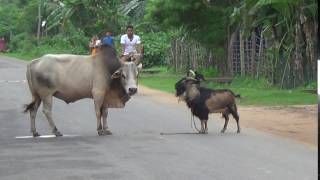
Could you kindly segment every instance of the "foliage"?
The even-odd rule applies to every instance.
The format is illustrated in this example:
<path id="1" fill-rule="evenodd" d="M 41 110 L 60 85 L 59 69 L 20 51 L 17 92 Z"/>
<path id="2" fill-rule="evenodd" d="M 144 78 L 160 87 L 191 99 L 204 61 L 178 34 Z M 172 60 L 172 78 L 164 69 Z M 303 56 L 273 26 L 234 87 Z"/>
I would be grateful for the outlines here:
<path id="1" fill-rule="evenodd" d="M 174 27 L 178 28 L 182 26 L 188 34 L 187 35 L 193 38 L 199 42 L 209 47 L 219 47 L 226 43 L 227 35 L 226 31 L 228 19 L 226 17 L 227 13 L 232 10 L 228 4 L 219 2 L 215 3 L 215 6 L 209 6 L 202 1 L 196 0 L 154 0 L 149 2 L 148 7 L 149 12 L 148 16 L 152 17 L 155 21 L 161 23 L 159 24 L 165 27 Z"/>
<path id="2" fill-rule="evenodd" d="M 230 85 L 217 84 L 213 83 L 207 84 L 202 84 L 205 86 L 216 89 L 223 89 L 227 88 L 230 89 L 237 94 L 241 94 L 241 98 L 237 101 L 241 105 L 270 106 L 288 105 L 303 104 L 316 104 L 317 100 L 316 95 L 299 91 L 300 90 L 280 90 L 277 88 L 270 85 L 266 80 L 262 80 L 262 84 L 261 82 L 251 78 L 236 78 L 232 84 Z M 156 75 L 148 76 L 142 75 L 138 81 L 145 86 L 156 89 L 166 92 L 171 93 L 175 93 L 174 84 L 184 75 L 170 75 L 172 76 Z"/>
<path id="3" fill-rule="evenodd" d="M 149 67 L 162 65 L 166 65 L 166 61 L 165 61 L 167 53 L 167 51 L 169 47 L 169 43 L 170 41 L 168 35 L 162 32 L 152 33 L 146 33 L 140 32 L 139 35 L 141 37 L 144 47 L 144 56 L 143 63 L 145 67 Z"/>
<path id="4" fill-rule="evenodd" d="M 136 34 L 140 35 L 145 48 L 144 59 L 144 67 L 149 67 L 161 65 L 166 65 L 177 71 L 184 71 L 188 68 L 192 67 L 211 77 L 221 73 L 228 74 L 229 65 L 227 61 L 231 34 L 240 30 L 242 37 L 249 37 L 254 31 L 266 40 L 266 50 L 263 57 L 258 57 L 256 61 L 261 65 L 260 69 L 250 75 L 261 81 L 260 77 L 267 78 L 272 84 L 277 84 L 281 87 L 294 87 L 305 84 L 315 79 L 316 68 L 315 63 L 316 34 L 318 26 L 318 14 L 315 0 L 310 0 L 210 0 L 110 0 L 106 1 L 92 0 L 0 0 L 0 36 L 4 36 L 9 42 L 9 47 L 11 51 L 40 56 L 45 53 L 64 53 L 87 54 L 88 50 L 87 46 L 90 39 L 93 35 L 103 36 L 106 30 L 112 30 L 115 37 L 118 53 L 120 49 L 119 41 L 120 35 L 124 33 L 126 25 L 131 24 L 135 27 Z M 46 20 L 46 25 L 38 31 L 37 25 Z M 40 8 L 40 18 L 38 15 Z"/>
<path id="5" fill-rule="evenodd" d="M 209 67 L 211 68 L 203 68 L 199 69 L 199 72 L 206 77 L 216 77 L 218 76 L 218 72 L 217 68 L 213 67 Z"/>
<path id="6" fill-rule="evenodd" d="M 262 78 L 256 79 L 252 77 L 248 76 L 239 77 L 241 76 L 237 77 L 236 76 L 229 86 L 235 88 L 239 88 L 243 87 L 247 88 L 260 89 L 269 90 L 272 88 L 276 88 L 276 86 L 273 86 L 266 78 Z M 225 84 L 223 87 L 227 87 Z M 218 87 L 220 86 L 215 86 Z"/>
<path id="7" fill-rule="evenodd" d="M 124 15 L 118 11 L 120 5 L 119 1 L 115 0 L 106 1 L 88 0 L 64 0 L 57 4 L 54 10 L 50 12 L 47 18 L 49 22 L 47 29 L 49 32 L 53 27 L 58 27 L 64 32 L 66 32 L 69 25 L 71 25 L 77 28 L 81 28 L 86 36 L 91 36 L 97 34 L 104 34 L 105 30 L 110 30 L 115 33 L 119 33 L 121 26 L 125 19 Z"/>
<path id="8" fill-rule="evenodd" d="M 268 44 L 266 56 L 267 62 L 263 65 L 267 72 L 261 75 L 268 76 L 269 81 L 282 87 L 291 88 L 302 84 L 306 81 L 315 79 L 315 68 L 311 68 L 315 65 L 315 46 L 316 42 L 312 36 L 316 36 L 315 31 L 318 25 L 317 20 L 316 2 L 312 0 L 272 0 L 268 1 L 264 0 L 243 0 L 238 6 L 234 7 L 233 13 L 230 16 L 230 24 L 233 29 L 240 29 L 242 34 L 246 37 L 250 36 L 251 32 L 257 30 L 261 32 L 260 36 L 264 37 L 268 40 Z"/>

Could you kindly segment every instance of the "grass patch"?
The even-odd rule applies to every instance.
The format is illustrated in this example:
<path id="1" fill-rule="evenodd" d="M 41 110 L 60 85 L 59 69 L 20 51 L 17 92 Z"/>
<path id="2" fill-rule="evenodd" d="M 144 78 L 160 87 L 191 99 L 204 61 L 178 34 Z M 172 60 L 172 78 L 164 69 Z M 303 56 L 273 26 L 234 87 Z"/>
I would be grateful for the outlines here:
<path id="1" fill-rule="evenodd" d="M 34 56 L 29 54 L 17 52 L 9 52 L 7 53 L 0 53 L 0 55 L 11 57 L 12 57 L 22 60 L 29 61 L 37 57 Z"/>
<path id="2" fill-rule="evenodd" d="M 279 88 L 271 86 L 267 81 L 263 79 L 257 80 L 253 80 L 249 78 L 237 78 L 229 85 L 224 85 L 213 83 L 204 83 L 204 86 L 211 88 L 220 89 L 226 88 L 230 89 L 237 94 L 241 94 L 241 98 L 239 102 L 240 105 L 247 105 L 270 106 L 277 106 L 294 105 L 298 105 L 317 104 L 317 95 L 303 92 L 299 89 L 289 90 L 280 90 Z M 140 76 L 139 83 L 148 87 L 170 93 L 175 93 L 174 85 L 183 75 L 171 75 L 165 74 L 149 75 L 143 74 Z"/>
<path id="3" fill-rule="evenodd" d="M 166 92 L 171 93 L 175 93 L 174 86 L 175 83 L 179 80 L 181 76 L 173 75 L 156 75 L 158 76 L 150 75 L 146 75 L 142 74 L 139 79 L 139 83 L 147 87 L 148 87 Z"/>

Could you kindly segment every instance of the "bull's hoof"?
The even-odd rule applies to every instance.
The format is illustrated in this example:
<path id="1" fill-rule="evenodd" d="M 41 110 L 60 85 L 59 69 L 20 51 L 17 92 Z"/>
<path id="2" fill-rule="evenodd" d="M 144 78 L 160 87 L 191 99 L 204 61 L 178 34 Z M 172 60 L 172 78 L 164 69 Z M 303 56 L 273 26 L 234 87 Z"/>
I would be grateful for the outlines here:
<path id="1" fill-rule="evenodd" d="M 237 133 L 240 133 L 240 129 L 239 130 L 238 128 Z"/>
<path id="2" fill-rule="evenodd" d="M 112 135 L 112 132 L 109 130 L 104 130 L 104 135 Z"/>
<path id="3" fill-rule="evenodd" d="M 112 135 L 111 131 L 109 130 L 99 130 L 98 133 L 99 136 L 108 135 Z"/>
<path id="4" fill-rule="evenodd" d="M 98 135 L 101 136 L 105 135 L 103 130 L 98 130 Z"/>
<path id="5" fill-rule="evenodd" d="M 37 132 L 33 132 L 33 137 L 39 137 L 41 135 Z"/>
<path id="6" fill-rule="evenodd" d="M 222 128 L 221 133 L 224 133 L 225 131 L 225 129 L 223 129 Z"/>
<path id="7" fill-rule="evenodd" d="M 63 134 L 61 132 L 57 131 L 53 133 L 55 134 L 54 135 L 57 137 L 63 136 Z"/>

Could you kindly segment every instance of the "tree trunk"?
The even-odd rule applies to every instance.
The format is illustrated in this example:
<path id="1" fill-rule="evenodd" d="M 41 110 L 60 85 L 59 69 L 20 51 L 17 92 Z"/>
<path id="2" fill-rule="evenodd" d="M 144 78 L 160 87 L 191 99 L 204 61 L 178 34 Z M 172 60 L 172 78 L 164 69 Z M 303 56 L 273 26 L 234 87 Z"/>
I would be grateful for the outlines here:
<path id="1" fill-rule="evenodd" d="M 308 80 L 312 80 L 316 79 L 316 68 L 317 66 L 315 45 L 316 43 L 315 41 L 316 39 L 314 35 L 317 34 L 313 31 L 314 29 L 314 22 L 309 18 L 303 15 L 301 15 L 300 19 L 301 23 L 303 26 L 303 31 L 305 35 L 305 41 L 306 45 L 305 49 L 307 60 L 308 67 L 312 70 L 308 74 Z"/>
<path id="2" fill-rule="evenodd" d="M 303 62 L 301 47 L 300 47 L 302 42 L 301 39 L 301 27 L 299 21 L 297 21 L 295 27 L 295 46 L 293 66 L 294 74 L 294 87 L 295 87 L 302 84 L 304 82 L 303 79 L 303 71 L 302 60 Z"/>
<path id="3" fill-rule="evenodd" d="M 240 68 L 241 76 L 244 76 L 245 74 L 245 62 L 244 57 L 245 59 L 244 54 L 244 34 L 240 29 Z"/>
<path id="4" fill-rule="evenodd" d="M 178 69 L 178 39 L 176 39 L 175 42 L 175 62 L 176 72 Z"/>
<path id="5" fill-rule="evenodd" d="M 251 40 L 252 44 L 251 53 L 251 75 L 253 78 L 256 73 L 256 36 L 255 29 L 251 34 Z"/>
<path id="6" fill-rule="evenodd" d="M 261 30 L 260 37 L 259 51 L 258 54 L 258 62 L 256 70 L 256 78 L 259 78 L 260 68 L 260 66 L 262 62 L 262 52 L 264 47 L 263 46 L 264 36 L 263 38 L 264 29 L 262 32 Z"/>

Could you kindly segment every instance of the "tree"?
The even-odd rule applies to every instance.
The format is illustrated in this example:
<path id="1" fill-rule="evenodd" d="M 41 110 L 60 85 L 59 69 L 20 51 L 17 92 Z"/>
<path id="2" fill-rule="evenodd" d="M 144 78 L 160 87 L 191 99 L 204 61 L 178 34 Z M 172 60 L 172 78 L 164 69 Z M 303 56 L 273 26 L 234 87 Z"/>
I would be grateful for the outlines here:
<path id="1" fill-rule="evenodd" d="M 244 30 L 244 35 L 248 36 L 255 28 L 259 28 L 261 33 L 260 37 L 263 36 L 268 39 L 268 60 L 270 65 L 271 77 L 269 77 L 273 83 L 279 83 L 281 80 L 281 87 L 285 76 L 287 74 L 288 81 L 295 86 L 300 85 L 307 81 L 311 80 L 315 78 L 315 72 L 314 65 L 315 61 L 313 58 L 315 53 L 314 38 L 317 27 L 316 1 L 292 0 L 244 0 L 239 6 L 235 8 L 231 16 L 231 25 Z M 291 64 L 292 73 L 288 72 L 287 68 L 287 64 Z M 310 71 L 312 72 L 308 75 L 305 73 Z M 289 62 L 290 58 L 293 61 Z M 303 59 L 309 59 L 306 61 Z M 290 76 L 291 73 L 294 76 Z"/>
<path id="2" fill-rule="evenodd" d="M 230 33 L 228 30 L 228 17 L 232 10 L 231 4 L 238 2 L 236 1 L 214 1 L 214 3 L 208 3 L 208 1 L 190 0 L 153 0 L 148 2 L 147 8 L 148 10 L 148 16 L 152 17 L 153 20 L 164 29 L 168 28 L 170 29 L 174 28 L 177 29 L 182 28 L 185 33 L 180 36 L 189 38 L 199 43 L 213 52 L 214 59 L 216 59 L 217 65 L 220 73 L 224 73 L 226 69 L 227 49 L 228 44 L 227 40 Z"/>

